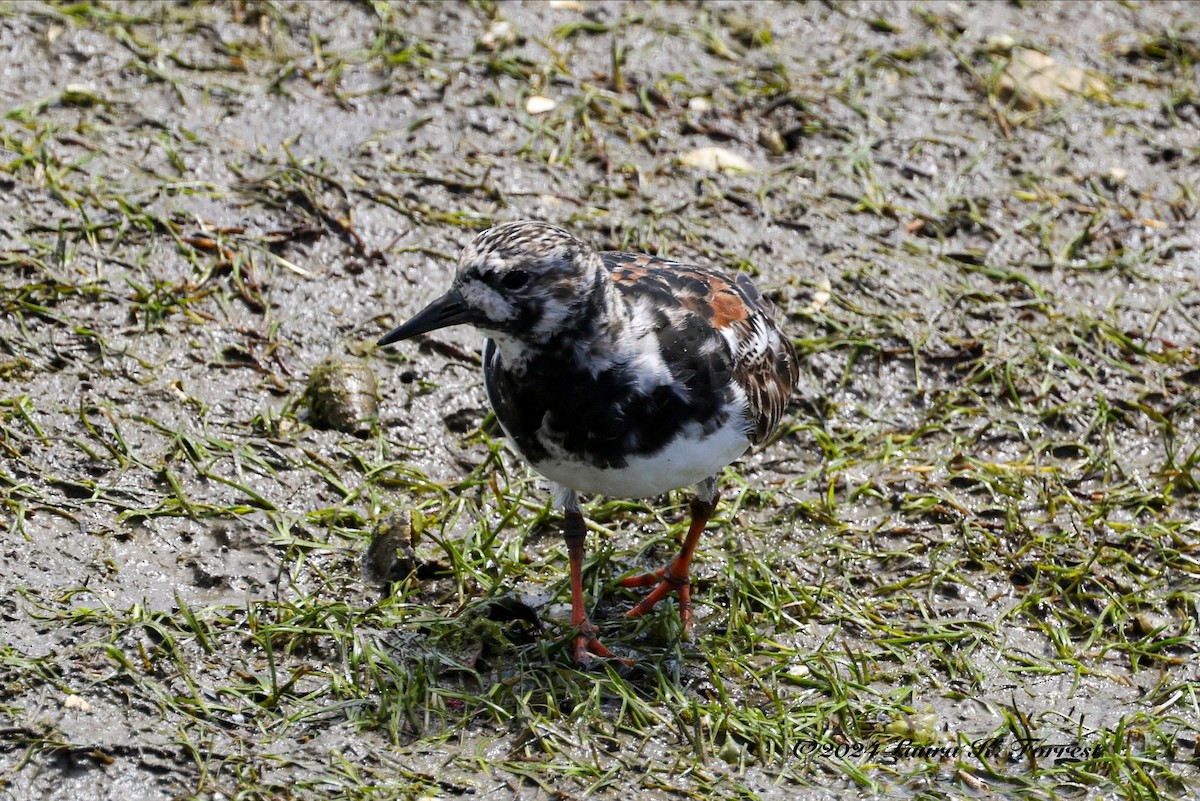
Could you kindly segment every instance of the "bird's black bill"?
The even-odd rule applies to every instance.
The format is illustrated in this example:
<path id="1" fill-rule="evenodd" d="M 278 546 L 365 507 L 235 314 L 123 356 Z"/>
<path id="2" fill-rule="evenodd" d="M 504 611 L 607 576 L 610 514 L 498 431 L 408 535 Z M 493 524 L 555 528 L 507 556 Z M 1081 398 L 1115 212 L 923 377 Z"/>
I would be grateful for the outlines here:
<path id="1" fill-rule="evenodd" d="M 428 332 L 456 324 L 476 322 L 478 317 L 475 311 L 466 306 L 458 292 L 451 291 L 431 303 L 412 318 L 380 339 L 377 344 L 382 346 Z"/>

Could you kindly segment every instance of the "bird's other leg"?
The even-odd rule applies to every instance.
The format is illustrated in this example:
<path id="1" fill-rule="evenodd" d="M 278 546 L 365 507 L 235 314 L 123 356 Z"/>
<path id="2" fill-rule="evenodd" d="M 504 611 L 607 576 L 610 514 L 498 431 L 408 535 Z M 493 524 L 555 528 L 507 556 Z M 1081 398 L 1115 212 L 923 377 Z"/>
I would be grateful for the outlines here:
<path id="1" fill-rule="evenodd" d="M 586 525 L 582 514 L 577 495 L 574 491 L 566 490 L 564 500 L 564 537 L 569 561 L 571 606 L 572 611 L 571 624 L 577 631 L 572 644 L 572 654 L 575 662 L 586 667 L 592 662 L 592 655 L 609 658 L 614 655 L 598 639 L 598 628 L 589 620 L 584 603 L 582 574 Z"/>
<path id="2" fill-rule="evenodd" d="M 678 593 L 680 621 L 685 633 L 691 631 L 692 613 L 690 590 L 690 566 L 701 535 L 716 507 L 719 496 L 716 490 L 715 478 L 710 478 L 698 485 L 696 494 L 690 504 L 691 521 L 681 552 L 667 567 L 654 572 L 622 579 L 619 583 L 625 587 L 655 587 L 652 591 L 627 613 L 627 617 L 638 617 L 648 612 L 661 600 L 672 592 Z"/>

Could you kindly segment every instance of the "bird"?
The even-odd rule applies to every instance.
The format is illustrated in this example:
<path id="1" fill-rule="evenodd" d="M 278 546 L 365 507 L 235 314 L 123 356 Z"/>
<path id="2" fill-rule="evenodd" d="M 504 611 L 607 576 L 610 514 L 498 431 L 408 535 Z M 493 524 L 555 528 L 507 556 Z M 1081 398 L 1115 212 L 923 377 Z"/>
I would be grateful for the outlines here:
<path id="1" fill-rule="evenodd" d="M 614 658 L 586 611 L 582 583 L 585 531 L 580 494 L 625 498 L 651 498 L 694 485 L 688 529 L 680 553 L 661 570 L 618 580 L 621 587 L 652 588 L 626 615 L 639 618 L 675 592 L 682 631 L 690 636 L 692 625 L 690 568 L 699 540 L 720 499 L 717 480 L 724 468 L 767 439 L 779 425 L 799 380 L 799 361 L 792 342 L 776 321 L 771 304 L 744 273 L 728 276 L 716 270 L 646 254 L 597 250 L 564 228 L 540 221 L 502 223 L 478 233 L 462 252 L 449 290 L 377 341 L 384 346 L 454 325 L 468 324 L 486 335 L 482 358 L 485 392 L 501 428 L 518 455 L 551 483 L 556 505 L 562 509 L 571 601 L 571 656 L 578 665 L 589 666 L 595 657 Z"/>

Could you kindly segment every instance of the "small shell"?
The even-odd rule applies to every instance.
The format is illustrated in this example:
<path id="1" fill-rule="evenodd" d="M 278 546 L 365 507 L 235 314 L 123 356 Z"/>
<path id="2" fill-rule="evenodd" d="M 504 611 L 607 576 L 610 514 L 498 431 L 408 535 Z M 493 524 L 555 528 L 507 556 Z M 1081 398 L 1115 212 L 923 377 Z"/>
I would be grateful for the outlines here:
<path id="1" fill-rule="evenodd" d="M 819 312 L 828 304 L 832 297 L 832 290 L 831 283 L 828 278 L 822 278 L 818 282 L 810 303 L 802 311 L 802 313 L 811 314 L 815 314 Z"/>
<path id="2" fill-rule="evenodd" d="M 519 35 L 516 27 L 510 22 L 506 20 L 494 20 L 479 40 L 479 46 L 488 51 L 494 51 L 512 46 L 518 41 Z"/>
<path id="3" fill-rule="evenodd" d="M 92 712 L 92 708 L 89 702 L 81 696 L 74 694 L 67 694 L 63 702 L 63 706 L 68 709 L 78 710 L 87 713 Z"/>
<path id="4" fill-rule="evenodd" d="M 734 152 L 723 148 L 715 147 L 703 147 L 684 154 L 679 159 L 681 164 L 688 167 L 711 171 L 732 171 L 753 172 L 754 168 L 745 158 Z"/>
<path id="5" fill-rule="evenodd" d="M 1031 49 L 1017 48 L 1012 51 L 1012 56 L 999 79 L 998 90 L 1000 98 L 1006 102 L 1013 102 L 1018 109 L 1031 110 L 1044 105 L 1051 105 L 1064 101 L 1073 95 L 1104 100 L 1108 95 L 1107 84 L 1102 78 L 1077 67 L 1059 63 L 1049 56 Z"/>
<path id="6" fill-rule="evenodd" d="M 770 126 L 765 126 L 759 131 L 758 138 L 758 143 L 774 156 L 783 155 L 787 150 L 787 145 L 781 134 L 774 128 Z"/>
<path id="7" fill-rule="evenodd" d="M 314 426 L 328 428 L 350 433 L 364 433 L 370 430 L 376 419 L 378 407 L 378 395 L 376 378 L 371 369 L 365 364 L 327 361 L 313 369 L 304 395 L 311 414 L 310 420 Z"/>
<path id="8" fill-rule="evenodd" d="M 417 564 L 412 542 L 411 515 L 406 511 L 400 511 L 390 514 L 379 522 L 373 530 L 371 542 L 362 560 L 362 571 L 365 579 L 384 584 L 405 579 L 414 572 Z"/>
<path id="9" fill-rule="evenodd" d="M 548 97 L 537 95 L 532 95 L 527 98 L 525 102 L 525 108 L 528 113 L 535 115 L 546 113 L 553 110 L 557 105 L 556 101 Z"/>

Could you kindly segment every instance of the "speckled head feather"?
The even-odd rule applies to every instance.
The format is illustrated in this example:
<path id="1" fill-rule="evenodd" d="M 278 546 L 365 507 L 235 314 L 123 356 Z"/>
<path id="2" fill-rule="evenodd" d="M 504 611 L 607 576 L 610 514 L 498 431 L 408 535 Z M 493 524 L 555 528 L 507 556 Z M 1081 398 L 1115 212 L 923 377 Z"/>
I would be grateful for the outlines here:
<path id="1" fill-rule="evenodd" d="M 514 355 L 526 346 L 538 346 L 566 330 L 587 324 L 594 316 L 586 307 L 606 299 L 609 286 L 600 256 L 563 229 L 544 223 L 518 222 L 497 226 L 478 234 L 460 255 L 456 275 L 449 291 L 405 323 L 378 341 L 384 345 L 454 324 L 470 323 L 500 343 Z"/>
<path id="2" fill-rule="evenodd" d="M 544 343 L 563 332 L 588 322 L 587 308 L 606 288 L 603 264 L 597 253 L 562 228 L 543 223 L 515 222 L 494 227 L 479 234 L 462 252 L 452 289 L 480 316 L 475 325 L 482 330 L 531 345 Z"/>

